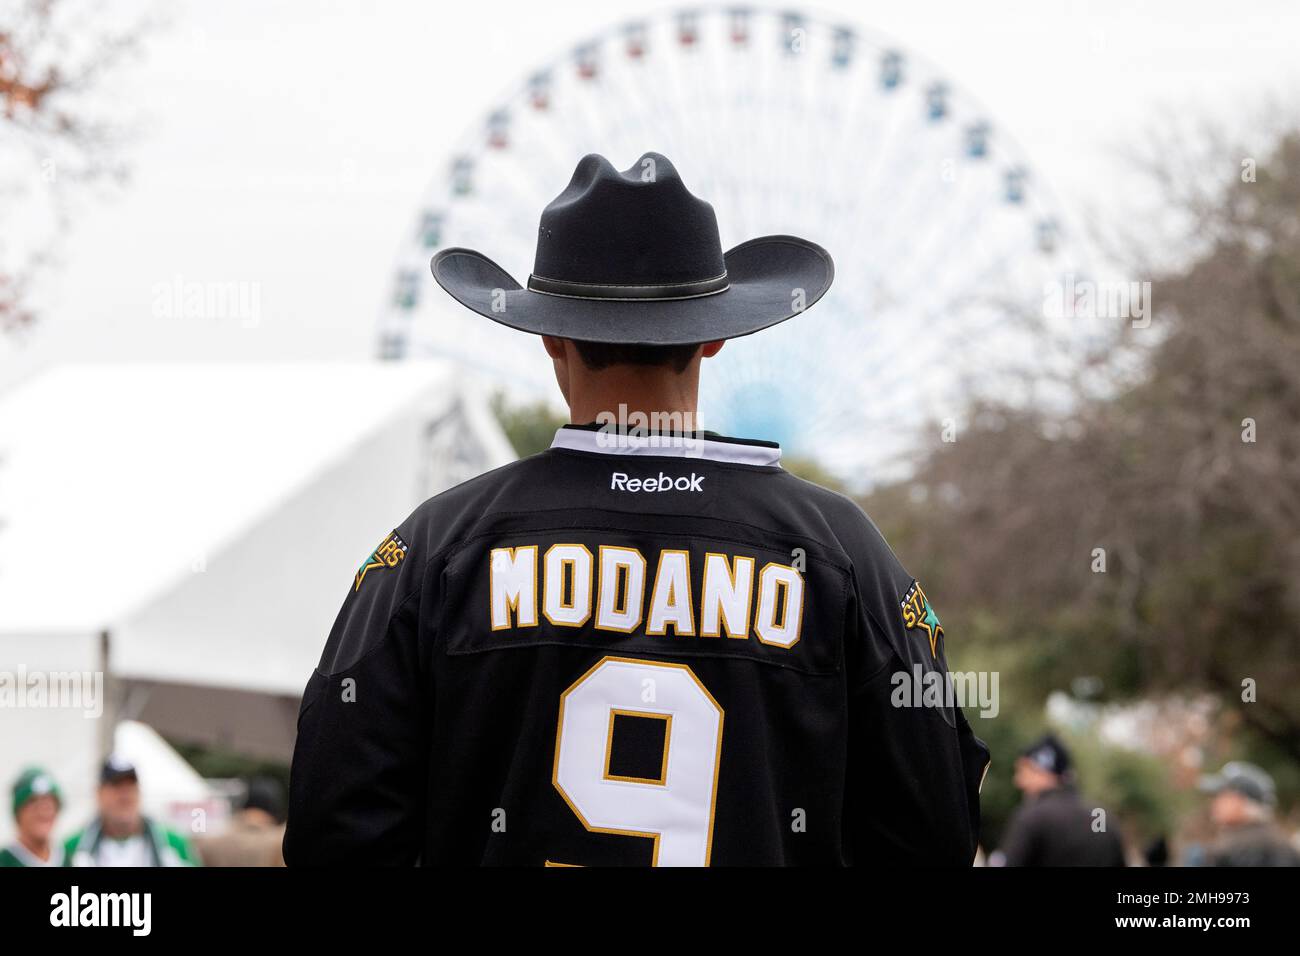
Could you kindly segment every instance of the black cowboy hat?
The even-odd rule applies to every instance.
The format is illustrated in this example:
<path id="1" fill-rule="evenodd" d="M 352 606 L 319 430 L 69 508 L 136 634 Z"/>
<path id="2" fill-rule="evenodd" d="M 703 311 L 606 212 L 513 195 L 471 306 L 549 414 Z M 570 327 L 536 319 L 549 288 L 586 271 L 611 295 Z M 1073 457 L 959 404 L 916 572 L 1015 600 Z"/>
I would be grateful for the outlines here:
<path id="1" fill-rule="evenodd" d="M 580 161 L 568 186 L 542 213 L 533 272 L 524 288 L 484 254 L 464 248 L 443 249 L 431 259 L 432 273 L 441 287 L 467 308 L 514 329 L 582 341 L 644 345 L 691 344 L 746 335 L 789 319 L 818 301 L 831 284 L 835 270 L 830 256 L 822 247 L 801 238 L 779 235 L 750 239 L 723 254 L 713 206 L 689 193 L 669 159 L 650 151 L 621 173 L 605 157 L 590 153 Z"/>

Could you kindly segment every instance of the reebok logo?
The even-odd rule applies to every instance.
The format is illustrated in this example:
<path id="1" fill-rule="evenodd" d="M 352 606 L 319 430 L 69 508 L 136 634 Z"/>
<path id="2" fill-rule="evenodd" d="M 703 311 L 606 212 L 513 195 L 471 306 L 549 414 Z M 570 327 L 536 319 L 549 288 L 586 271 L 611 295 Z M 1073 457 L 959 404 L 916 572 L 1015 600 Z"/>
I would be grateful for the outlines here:
<path id="1" fill-rule="evenodd" d="M 689 491 L 702 492 L 702 482 L 705 476 L 698 475 L 692 472 L 689 477 L 683 476 L 673 477 L 660 472 L 657 477 L 633 478 L 622 472 L 614 472 L 611 476 L 610 489 L 617 491 L 641 492 Z"/>

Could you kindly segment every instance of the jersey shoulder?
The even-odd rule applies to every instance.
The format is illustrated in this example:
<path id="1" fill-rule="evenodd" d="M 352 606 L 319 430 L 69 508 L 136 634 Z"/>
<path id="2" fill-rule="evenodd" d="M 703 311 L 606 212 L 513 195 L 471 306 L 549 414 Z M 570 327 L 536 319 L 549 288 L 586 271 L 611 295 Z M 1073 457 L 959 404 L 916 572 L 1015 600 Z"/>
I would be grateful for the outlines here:
<path id="1" fill-rule="evenodd" d="M 867 643 L 858 649 L 862 666 L 859 676 L 863 678 L 887 664 L 901 664 L 909 673 L 918 667 L 922 672 L 947 671 L 945 635 L 938 615 L 921 583 L 907 570 L 878 527 L 859 504 L 850 497 L 791 475 L 786 480 L 789 500 L 805 502 L 805 507 L 815 510 L 835 546 L 841 549 L 851 569 L 856 599 Z M 944 719 L 953 724 L 956 716 L 950 708 L 943 708 Z"/>
<path id="2" fill-rule="evenodd" d="M 808 514 L 805 521 L 819 529 L 829 544 L 837 547 L 856 568 L 872 567 L 889 572 L 890 576 L 901 581 L 911 581 L 910 576 L 877 525 L 857 501 L 845 494 L 822 486 L 784 471 L 778 489 L 779 496 Z"/>
<path id="3" fill-rule="evenodd" d="M 423 502 L 363 556 L 354 573 L 317 668 L 321 675 L 331 675 L 349 669 L 378 648 L 399 625 L 410 631 L 419 613 L 419 597 L 438 573 L 437 558 L 472 532 L 477 521 L 501 495 L 503 486 L 511 482 L 511 474 L 527 463 L 528 459 L 503 466 L 455 486 Z"/>
<path id="4" fill-rule="evenodd" d="M 522 489 L 532 487 L 544 479 L 540 473 L 545 469 L 545 453 L 540 453 L 498 467 L 445 490 L 423 502 L 396 529 L 407 543 L 419 545 L 421 564 L 474 534 L 486 516 L 496 513 L 520 509 L 519 494 Z"/>

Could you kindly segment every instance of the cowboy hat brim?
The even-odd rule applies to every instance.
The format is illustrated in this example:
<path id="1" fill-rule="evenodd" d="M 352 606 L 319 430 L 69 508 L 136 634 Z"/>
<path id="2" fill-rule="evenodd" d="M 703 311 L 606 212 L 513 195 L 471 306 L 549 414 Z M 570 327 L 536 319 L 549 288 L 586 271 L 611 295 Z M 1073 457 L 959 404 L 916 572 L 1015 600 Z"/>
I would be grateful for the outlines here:
<path id="1" fill-rule="evenodd" d="M 785 321 L 816 303 L 833 283 L 834 269 L 831 257 L 822 247 L 801 238 L 780 235 L 755 238 L 736 246 L 723 255 L 730 285 L 723 292 L 691 298 L 670 300 L 637 300 L 587 299 L 536 292 L 522 287 L 502 267 L 475 250 L 449 247 L 433 256 L 430 269 L 439 285 L 461 304 L 483 316 L 520 331 L 582 341 L 636 345 L 668 345 L 691 344 L 743 336 Z"/>

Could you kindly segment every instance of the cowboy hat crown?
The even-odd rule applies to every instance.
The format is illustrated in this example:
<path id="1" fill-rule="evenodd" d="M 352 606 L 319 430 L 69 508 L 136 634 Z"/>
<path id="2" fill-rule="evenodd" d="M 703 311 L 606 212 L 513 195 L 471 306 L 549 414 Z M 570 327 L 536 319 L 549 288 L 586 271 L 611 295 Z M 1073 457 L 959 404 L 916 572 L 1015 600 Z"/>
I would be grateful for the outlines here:
<path id="1" fill-rule="evenodd" d="M 789 318 L 818 301 L 833 280 L 833 264 L 825 249 L 792 235 L 755 238 L 723 254 L 713 206 L 689 192 L 670 159 L 648 151 L 628 170 L 619 171 L 604 157 L 593 153 L 581 159 L 567 187 L 541 213 L 533 272 L 523 287 L 482 253 L 455 247 L 438 252 L 430 263 L 434 277 L 447 292 L 471 310 L 518 330 L 585 341 L 651 345 L 688 344 L 748 334 Z"/>
<path id="2" fill-rule="evenodd" d="M 716 217 L 711 204 L 690 194 L 671 162 L 659 153 L 647 153 L 629 170 L 619 173 L 603 156 L 589 154 L 579 164 L 567 188 L 541 212 L 534 270 L 527 287 L 534 291 L 605 298 L 677 298 L 720 291 L 726 286 L 726 272 Z"/>

